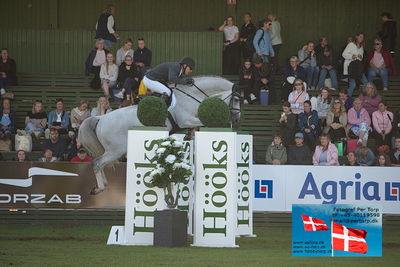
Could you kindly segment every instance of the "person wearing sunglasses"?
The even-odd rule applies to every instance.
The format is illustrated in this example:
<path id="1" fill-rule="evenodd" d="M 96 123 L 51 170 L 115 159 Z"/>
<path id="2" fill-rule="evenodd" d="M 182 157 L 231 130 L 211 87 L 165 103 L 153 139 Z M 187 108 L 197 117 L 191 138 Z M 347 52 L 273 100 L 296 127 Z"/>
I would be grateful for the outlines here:
<path id="1" fill-rule="evenodd" d="M 255 55 L 253 56 L 257 57 L 257 56 L 262 58 L 264 62 L 269 62 L 269 57 L 274 57 L 274 50 L 272 46 L 271 37 L 269 31 L 271 27 L 272 23 L 271 20 L 267 19 L 263 19 L 260 23 L 260 27 L 256 32 L 253 41 L 253 45 L 255 49 Z"/>
<path id="2" fill-rule="evenodd" d="M 339 98 L 337 98 L 333 101 L 333 105 L 332 105 L 330 110 L 327 115 L 326 120 L 326 125 L 323 132 L 329 134 L 330 137 L 333 142 L 343 141 L 346 137 L 346 133 L 345 128 L 347 125 L 347 115 L 346 110 Z"/>
<path id="3" fill-rule="evenodd" d="M 392 76 L 396 75 L 395 65 L 394 65 L 392 57 L 389 51 L 383 49 L 382 45 L 382 41 L 379 39 L 375 39 L 374 44 L 374 49 L 368 52 L 366 64 L 368 68 L 368 81 L 371 82 L 375 79 L 378 74 L 382 79 L 383 86 L 383 90 L 388 90 L 388 76 L 390 75 Z"/>
<path id="4" fill-rule="evenodd" d="M 162 95 L 168 96 L 169 100 L 169 106 L 168 111 L 172 110 L 176 104 L 176 99 L 171 89 L 164 84 L 172 83 L 177 84 L 190 85 L 194 85 L 194 80 L 190 77 L 185 77 L 192 72 L 195 66 L 195 62 L 193 58 L 185 56 L 178 62 L 166 62 L 159 65 L 153 68 L 147 72 L 143 79 L 143 83 L 148 89 L 156 92 Z"/>
<path id="5" fill-rule="evenodd" d="M 295 79 L 294 84 L 293 91 L 289 94 L 288 101 L 291 105 L 292 111 L 295 114 L 300 114 L 304 109 L 304 105 L 303 105 L 305 101 L 310 99 L 308 94 L 305 90 L 303 81 L 300 79 Z"/>

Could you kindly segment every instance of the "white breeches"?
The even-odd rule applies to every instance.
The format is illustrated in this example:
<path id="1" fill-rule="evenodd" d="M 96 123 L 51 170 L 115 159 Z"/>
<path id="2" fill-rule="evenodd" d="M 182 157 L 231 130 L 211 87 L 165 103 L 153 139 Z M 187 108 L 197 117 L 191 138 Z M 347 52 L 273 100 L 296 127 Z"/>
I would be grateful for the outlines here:
<path id="1" fill-rule="evenodd" d="M 154 91 L 161 94 L 165 93 L 169 96 L 171 96 L 171 92 L 173 92 L 163 84 L 157 81 L 152 80 L 144 76 L 143 81 L 144 85 L 150 90 Z M 171 105 L 169 106 L 168 111 L 170 111 L 175 107 L 176 103 L 176 99 L 175 94 L 172 93 Z"/>

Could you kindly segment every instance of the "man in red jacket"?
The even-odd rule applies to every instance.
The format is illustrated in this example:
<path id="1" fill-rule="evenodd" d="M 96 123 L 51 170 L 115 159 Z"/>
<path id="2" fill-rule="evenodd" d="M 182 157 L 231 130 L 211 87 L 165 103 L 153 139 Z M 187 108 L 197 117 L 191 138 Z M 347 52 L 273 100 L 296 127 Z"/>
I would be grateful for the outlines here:
<path id="1" fill-rule="evenodd" d="M 91 162 L 92 160 L 92 158 L 88 156 L 86 150 L 84 148 L 80 148 L 77 154 L 77 156 L 73 157 L 71 160 L 71 162 Z"/>

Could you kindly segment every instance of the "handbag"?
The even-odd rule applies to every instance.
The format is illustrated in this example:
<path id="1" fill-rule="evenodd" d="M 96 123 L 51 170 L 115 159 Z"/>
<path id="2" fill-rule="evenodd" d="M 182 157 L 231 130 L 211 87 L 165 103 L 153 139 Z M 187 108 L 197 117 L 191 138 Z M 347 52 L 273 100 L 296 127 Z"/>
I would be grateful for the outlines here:
<path id="1" fill-rule="evenodd" d="M 15 136 L 15 151 L 22 150 L 23 150 L 26 152 L 31 152 L 32 150 L 32 137 L 24 131 L 19 130 L 17 134 Z"/>
<path id="2" fill-rule="evenodd" d="M 350 63 L 348 67 L 348 73 L 350 78 L 353 79 L 357 80 L 361 80 L 363 74 L 363 70 L 364 66 L 361 60 L 355 60 L 351 62 Z"/>

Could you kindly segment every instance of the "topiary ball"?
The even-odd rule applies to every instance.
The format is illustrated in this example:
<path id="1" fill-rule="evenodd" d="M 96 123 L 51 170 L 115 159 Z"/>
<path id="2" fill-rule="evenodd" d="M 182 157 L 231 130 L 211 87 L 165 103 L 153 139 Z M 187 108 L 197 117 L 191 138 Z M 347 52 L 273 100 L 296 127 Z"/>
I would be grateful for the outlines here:
<path id="1" fill-rule="evenodd" d="M 138 105 L 137 111 L 137 115 L 139 120 L 143 125 L 148 126 L 164 126 L 168 115 L 166 103 L 162 99 L 158 97 L 152 96 L 147 96 L 140 101 Z"/>
<path id="2" fill-rule="evenodd" d="M 227 104 L 221 99 L 216 97 L 213 97 L 203 100 L 198 109 L 198 116 L 203 125 L 207 127 L 226 127 L 229 122 L 229 108 Z"/>

